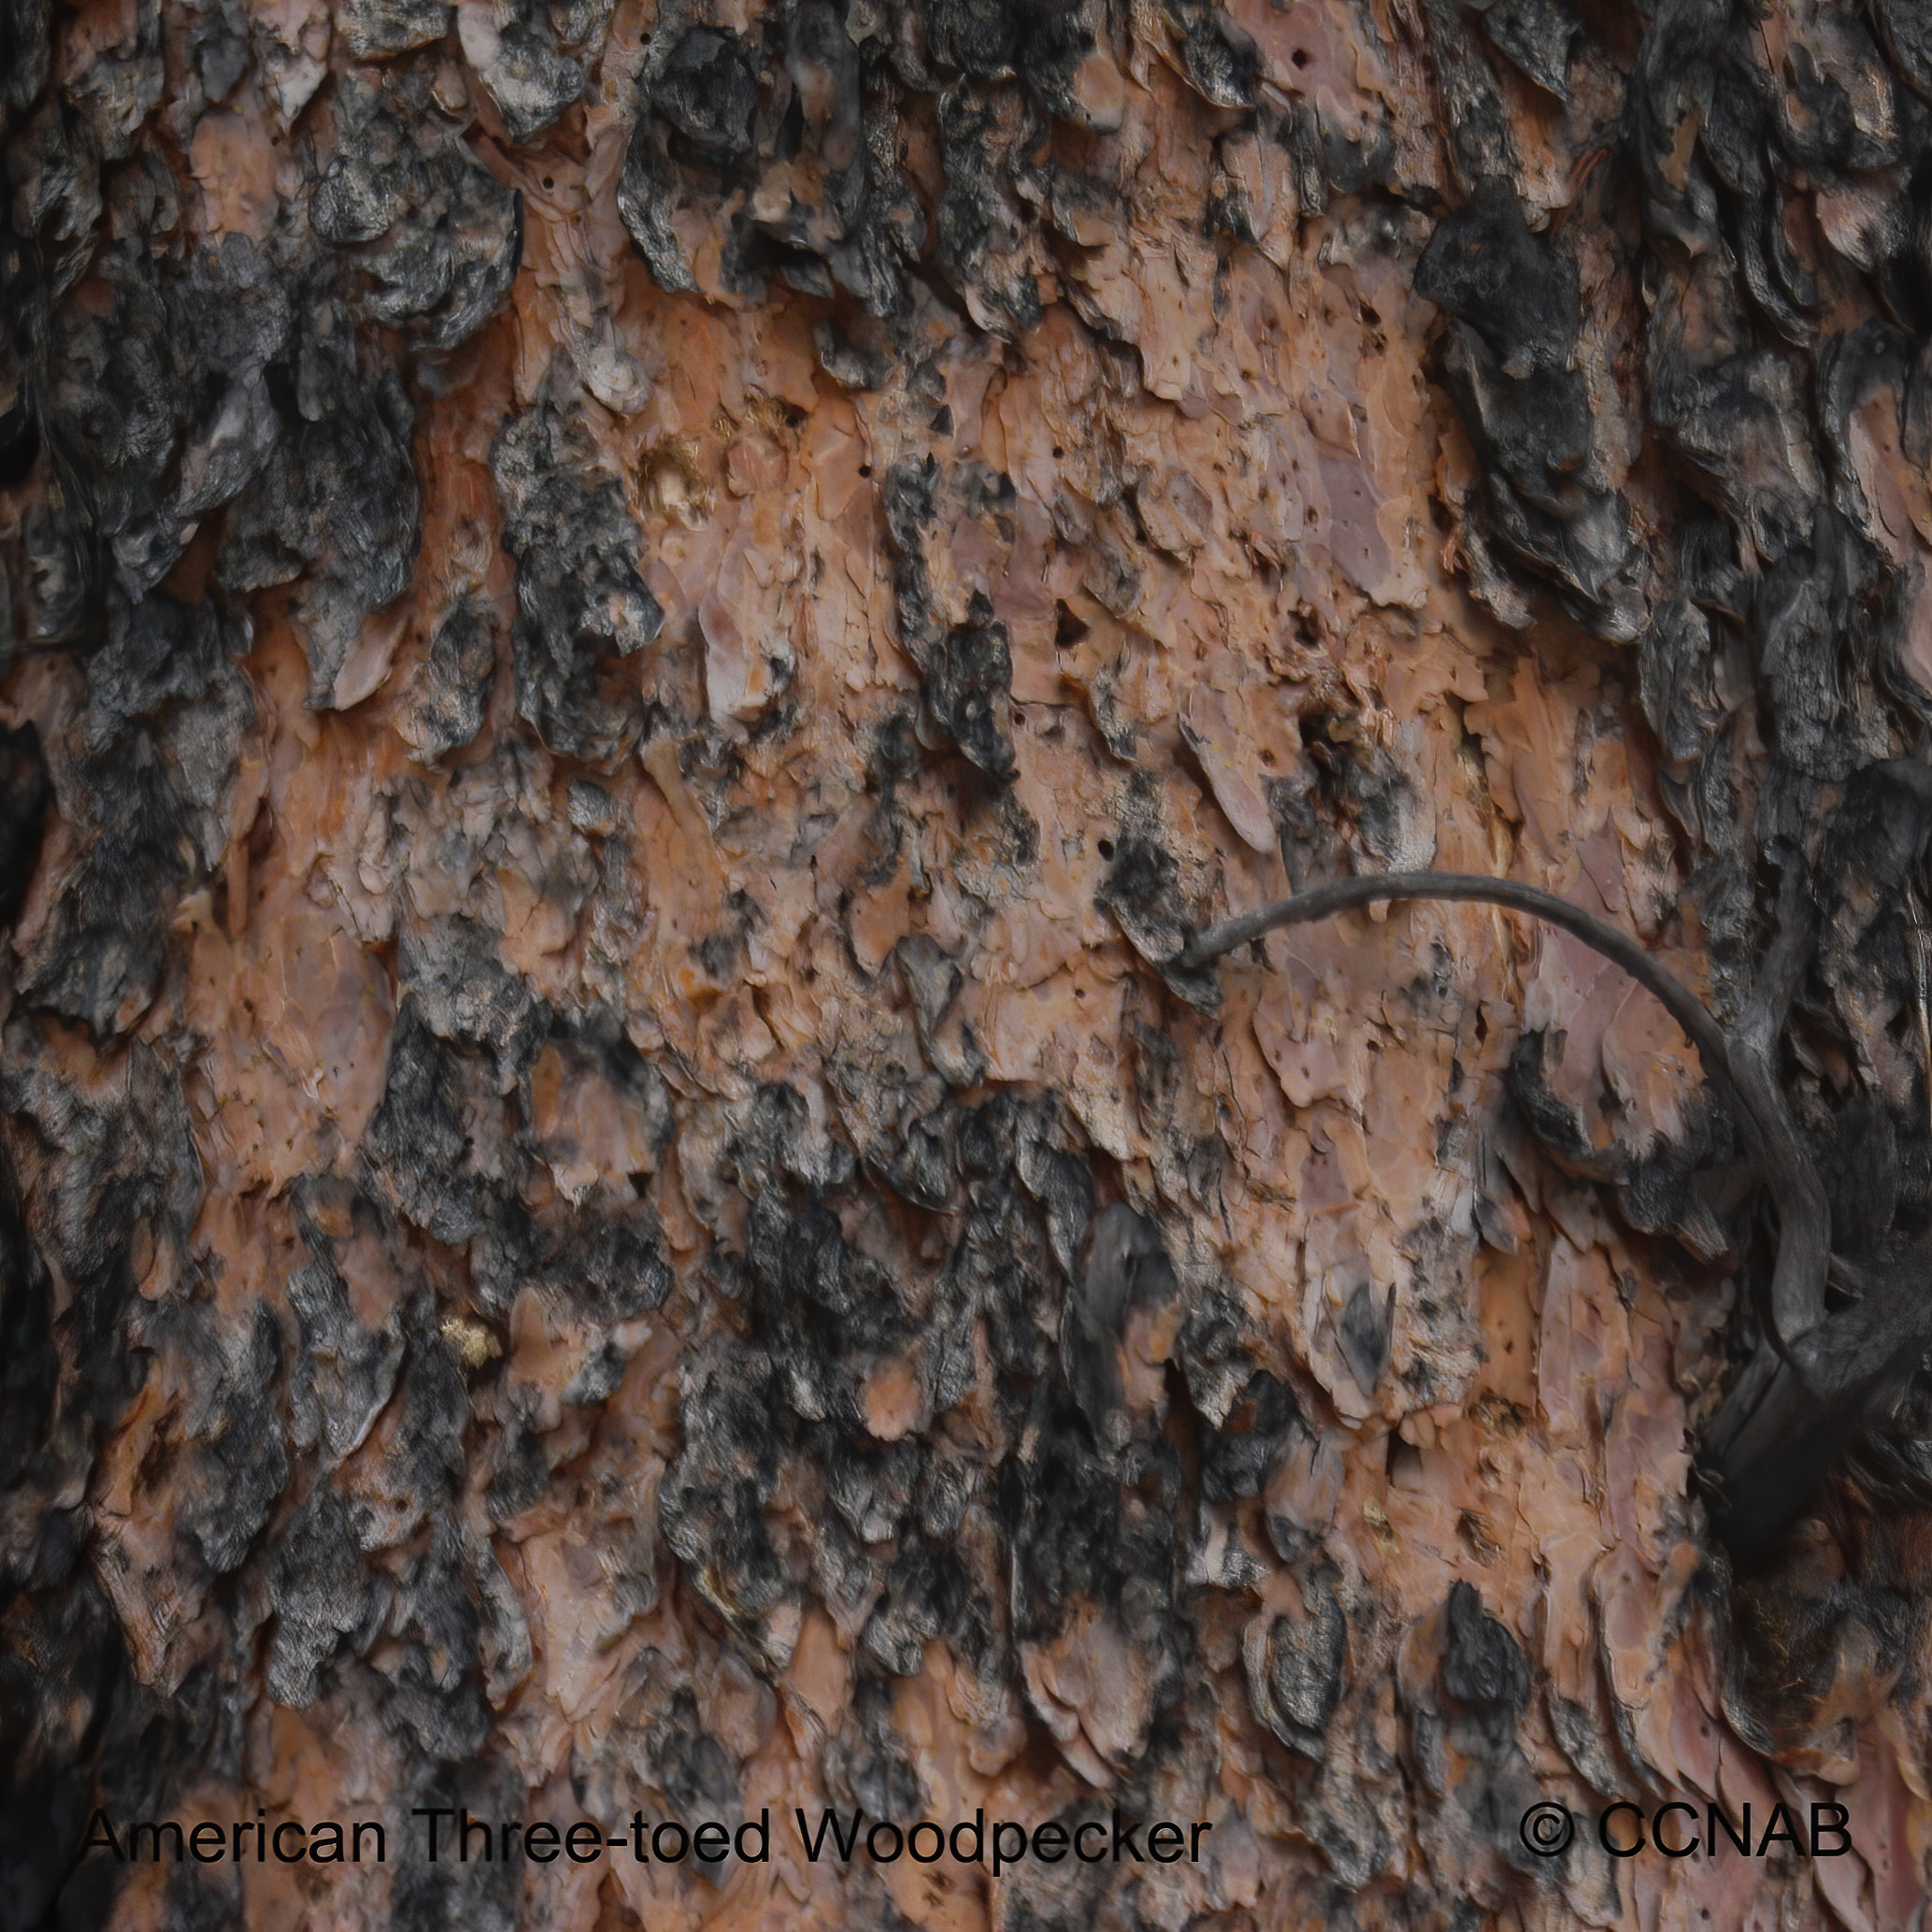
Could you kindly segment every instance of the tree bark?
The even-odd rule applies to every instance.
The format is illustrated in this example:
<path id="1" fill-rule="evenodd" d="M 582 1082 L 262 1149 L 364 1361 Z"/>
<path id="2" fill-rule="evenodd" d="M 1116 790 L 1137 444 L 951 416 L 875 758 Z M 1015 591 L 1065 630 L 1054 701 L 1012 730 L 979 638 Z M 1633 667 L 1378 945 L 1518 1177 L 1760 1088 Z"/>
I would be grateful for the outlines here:
<path id="1" fill-rule="evenodd" d="M 0 0 L 6 331 L 0 363 L 0 1927 L 1085 1927 L 1908 1925 L 1926 1893 L 1932 1267 L 1932 36 L 1911 0 Z"/>

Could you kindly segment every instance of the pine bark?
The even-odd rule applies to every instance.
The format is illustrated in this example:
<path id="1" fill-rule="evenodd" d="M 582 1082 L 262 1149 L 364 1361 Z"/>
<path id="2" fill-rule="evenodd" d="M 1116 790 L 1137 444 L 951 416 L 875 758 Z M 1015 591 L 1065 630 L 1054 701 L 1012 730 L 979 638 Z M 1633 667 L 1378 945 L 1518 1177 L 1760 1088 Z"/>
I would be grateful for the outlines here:
<path id="1" fill-rule="evenodd" d="M 1932 35 L 1913 0 L 0 0 L 0 1928 L 1085 1927 L 1907 1925 L 1926 1894 L 1932 1217 Z M 809 1857 L 793 1818 L 1182 1825 L 1175 1859 Z M 1555 895 L 1584 923 L 1426 894 L 1272 928 L 1210 959 L 1204 930 L 1338 880 L 1478 874 Z M 126 1858 L 98 1830 L 262 1824 L 380 1821 L 381 1861 Z M 595 1858 L 427 1856 L 423 1812 L 597 1826 Z M 770 1818 L 768 1859 L 634 1856 L 632 1828 Z M 1702 1837 L 1726 1817 L 1753 1848 L 1611 1856 L 1596 1819 L 1618 1800 Z M 1592 920 L 1654 963 L 1651 992 L 1588 939 Z M 1843 1808 L 1852 1849 L 1810 1856 L 1816 1806 Z M 1575 1819 L 1562 1853 L 1524 1823 L 1538 1805 Z"/>

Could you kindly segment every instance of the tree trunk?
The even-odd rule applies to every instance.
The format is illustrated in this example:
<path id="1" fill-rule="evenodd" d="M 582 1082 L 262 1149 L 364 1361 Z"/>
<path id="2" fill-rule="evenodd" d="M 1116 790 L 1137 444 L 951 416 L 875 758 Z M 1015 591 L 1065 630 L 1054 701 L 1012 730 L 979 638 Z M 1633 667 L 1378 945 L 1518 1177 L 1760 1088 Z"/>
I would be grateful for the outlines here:
<path id="1" fill-rule="evenodd" d="M 1932 1846 L 1924 1577 L 1932 1557 L 1932 31 L 1913 0 L 0 0 L 6 345 L 0 348 L 0 919 L 7 928 L 0 1073 L 0 1928 L 1214 1927 L 1915 1924 Z M 1202 930 L 1324 882 L 1426 870 L 1538 887 L 1643 948 L 1648 991 L 1580 931 L 1438 891 L 1280 925 L 1211 959 Z"/>

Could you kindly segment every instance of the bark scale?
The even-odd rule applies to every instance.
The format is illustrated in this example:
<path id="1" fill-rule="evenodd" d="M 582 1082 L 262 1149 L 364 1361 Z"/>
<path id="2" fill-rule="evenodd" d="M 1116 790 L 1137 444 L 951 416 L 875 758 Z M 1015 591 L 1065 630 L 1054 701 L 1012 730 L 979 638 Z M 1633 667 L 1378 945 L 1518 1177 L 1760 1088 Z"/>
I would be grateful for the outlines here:
<path id="1" fill-rule="evenodd" d="M 1932 38 L 1911 0 L 0 0 L 0 1927 L 1291 1926 L 1909 1924 L 1926 1889 L 1927 1249 L 1932 1222 Z M 1422 900 L 1265 932 L 1213 964 L 1196 936 L 1324 881 L 1433 870 L 1512 880 L 1612 928 L 1709 1004 L 1729 1083 L 1611 960 L 1517 910 Z M 792 1818 L 914 1821 L 1181 1829 L 1156 1853 L 812 1856 Z M 382 1859 L 255 1856 L 278 1825 L 382 1822 Z M 1624 1799 L 1614 1843 L 1672 1802 L 1671 1846 L 1752 1815 L 1751 1848 L 1612 1855 L 1596 1819 Z M 426 1853 L 461 1811 L 497 1828 L 493 1856 Z M 197 1854 L 126 1857 L 126 1827 L 172 1819 Z M 1842 1807 L 1852 1847 L 1812 1846 L 1813 1806 Z M 713 1822 L 730 1857 L 652 1849 Z M 1567 1852 L 1524 1822 L 1538 1805 L 1576 1815 Z"/>

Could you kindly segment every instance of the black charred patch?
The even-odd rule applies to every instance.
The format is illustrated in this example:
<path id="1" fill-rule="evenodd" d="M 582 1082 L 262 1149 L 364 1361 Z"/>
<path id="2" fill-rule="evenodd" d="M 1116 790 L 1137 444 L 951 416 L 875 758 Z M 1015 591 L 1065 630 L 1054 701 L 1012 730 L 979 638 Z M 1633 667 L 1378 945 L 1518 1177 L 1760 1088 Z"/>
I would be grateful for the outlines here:
<path id="1" fill-rule="evenodd" d="M 605 679 L 608 661 L 630 655 L 653 640 L 664 614 L 635 567 L 641 537 L 615 479 L 596 467 L 589 440 L 552 402 L 540 402 L 503 429 L 492 453 L 492 466 L 505 508 L 504 545 L 518 561 L 513 643 L 520 711 L 550 747 L 608 768 L 635 743 L 643 727 L 640 703 Z"/>
<path id="2" fill-rule="evenodd" d="M 995 617 L 990 603 L 976 593 L 967 623 L 948 629 L 930 655 L 922 687 L 927 709 L 936 725 L 967 761 L 997 781 L 1010 779 L 1016 764 L 1009 722 L 1012 663 L 1007 629 Z"/>
<path id="3" fill-rule="evenodd" d="M 1604 636 L 1627 639 L 1638 635 L 1644 606 L 1638 581 L 1639 557 L 1626 501 L 1599 479 L 1593 458 L 1593 428 L 1585 379 L 1576 357 L 1581 320 L 1576 268 L 1564 255 L 1528 230 L 1510 187 L 1492 179 L 1438 227 L 1416 270 L 1415 289 L 1453 317 L 1444 339 L 1444 368 L 1467 428 L 1481 457 L 1490 525 L 1501 546 L 1552 584 L 1573 614 Z"/>
<path id="4" fill-rule="evenodd" d="M 649 87 L 651 105 L 686 139 L 704 153 L 735 157 L 748 151 L 751 142 L 751 121 L 758 100 L 758 83 L 735 35 L 707 27 L 692 27 L 684 33 Z"/>

